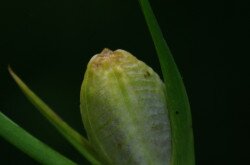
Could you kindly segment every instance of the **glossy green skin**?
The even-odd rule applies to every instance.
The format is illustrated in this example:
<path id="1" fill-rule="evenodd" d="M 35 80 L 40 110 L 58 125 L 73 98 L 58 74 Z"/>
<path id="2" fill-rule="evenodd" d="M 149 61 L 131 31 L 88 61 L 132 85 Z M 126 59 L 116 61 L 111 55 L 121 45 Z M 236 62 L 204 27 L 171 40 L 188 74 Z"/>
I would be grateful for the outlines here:
<path id="1" fill-rule="evenodd" d="M 171 150 L 171 144 L 170 127 L 164 91 L 164 85 L 157 74 L 152 69 L 129 53 L 123 50 L 111 51 L 105 48 L 102 53 L 94 56 L 89 62 L 82 86 L 81 93 L 81 111 L 84 125 L 91 143 L 96 149 L 99 154 L 104 160 L 105 164 L 124 165 L 166 165 L 170 164 Z"/>

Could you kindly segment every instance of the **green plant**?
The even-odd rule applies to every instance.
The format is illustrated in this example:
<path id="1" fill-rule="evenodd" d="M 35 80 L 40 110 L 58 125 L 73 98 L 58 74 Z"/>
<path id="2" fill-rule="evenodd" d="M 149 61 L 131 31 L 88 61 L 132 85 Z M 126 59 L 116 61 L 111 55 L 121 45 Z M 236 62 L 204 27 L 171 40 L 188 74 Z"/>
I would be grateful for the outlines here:
<path id="1" fill-rule="evenodd" d="M 194 165 L 194 152 L 192 128 L 192 124 L 189 104 L 185 89 L 179 72 L 168 47 L 165 41 L 155 17 L 149 4 L 148 0 L 139 0 L 140 5 L 143 12 L 157 52 L 163 74 L 166 90 L 166 100 L 168 108 L 171 125 L 172 143 L 172 150 L 171 165 Z M 23 151 L 36 160 L 44 164 L 76 164 L 35 138 L 20 127 L 3 114 L 0 111 L 0 136 L 16 146 Z M 37 108 L 58 130 L 91 164 L 102 164 L 102 156 L 97 154 L 92 145 L 90 145 L 89 141 L 78 133 L 53 112 L 49 106 L 48 106 L 26 86 L 18 76 L 10 69 L 9 69 L 12 76 L 27 97 Z M 47 152 L 47 156 L 43 154 Z"/>

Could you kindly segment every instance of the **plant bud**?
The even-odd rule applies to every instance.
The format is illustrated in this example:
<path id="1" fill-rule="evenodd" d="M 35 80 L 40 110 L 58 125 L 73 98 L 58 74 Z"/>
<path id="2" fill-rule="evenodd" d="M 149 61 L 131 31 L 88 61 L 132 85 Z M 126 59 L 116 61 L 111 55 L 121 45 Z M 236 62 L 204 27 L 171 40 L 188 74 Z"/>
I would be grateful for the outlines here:
<path id="1" fill-rule="evenodd" d="M 85 128 L 87 132 L 90 142 L 94 147 L 100 156 L 104 158 L 107 164 L 122 165 L 170 165 L 171 145 L 170 126 L 165 97 L 165 88 L 164 84 L 156 73 L 151 68 L 128 52 L 121 50 L 112 51 L 108 49 L 104 49 L 100 54 L 94 55 L 88 64 L 81 90 L 81 112 Z"/>

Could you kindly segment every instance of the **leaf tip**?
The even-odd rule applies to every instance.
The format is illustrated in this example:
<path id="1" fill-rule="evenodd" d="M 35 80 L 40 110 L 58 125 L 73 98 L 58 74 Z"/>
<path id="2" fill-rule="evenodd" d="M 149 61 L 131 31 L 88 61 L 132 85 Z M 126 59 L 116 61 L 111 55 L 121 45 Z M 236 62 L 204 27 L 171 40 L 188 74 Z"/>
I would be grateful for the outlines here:
<path id="1" fill-rule="evenodd" d="M 16 79 L 14 78 L 16 75 L 12 69 L 10 65 L 9 64 L 7 68 L 8 70 L 8 71 L 13 78 Z"/>
<path id="2" fill-rule="evenodd" d="M 19 83 L 23 82 L 21 80 L 16 74 L 13 70 L 9 64 L 8 66 L 8 70 L 11 76 L 19 86 Z"/>

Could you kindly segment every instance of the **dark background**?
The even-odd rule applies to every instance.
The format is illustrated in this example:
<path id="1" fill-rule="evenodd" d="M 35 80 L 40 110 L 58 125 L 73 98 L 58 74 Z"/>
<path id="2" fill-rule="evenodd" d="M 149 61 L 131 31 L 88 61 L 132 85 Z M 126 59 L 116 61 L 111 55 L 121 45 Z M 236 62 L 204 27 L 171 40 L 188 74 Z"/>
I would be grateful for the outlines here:
<path id="1" fill-rule="evenodd" d="M 84 164 L 84 160 L 35 109 L 25 98 L 7 72 L 7 67 L 9 63 L 20 77 L 66 121 L 78 131 L 85 135 L 79 112 L 79 91 L 88 60 L 95 54 L 99 52 L 105 47 L 112 49 L 122 48 L 129 51 L 149 65 L 160 74 L 160 69 L 156 53 L 141 11 L 136 0 L 107 0 L 103 1 L 95 0 L 88 1 L 80 0 L 25 0 L 19 1 L 13 0 L 0 2 L 0 110 L 24 128 L 43 141 L 80 164 Z M 171 49 L 184 80 L 189 97 L 192 111 L 197 165 L 209 165 L 248 164 L 249 160 L 249 112 L 250 108 L 249 99 L 249 90 L 248 56 L 250 16 L 248 12 L 249 7 L 246 3 L 222 1 L 211 2 L 199 1 L 183 1 L 171 0 L 167 1 L 151 0 L 151 3 L 164 35 Z M 38 164 L 11 145 L 0 138 L 0 164 Z"/>

